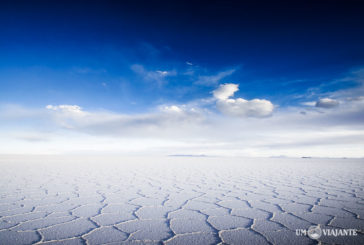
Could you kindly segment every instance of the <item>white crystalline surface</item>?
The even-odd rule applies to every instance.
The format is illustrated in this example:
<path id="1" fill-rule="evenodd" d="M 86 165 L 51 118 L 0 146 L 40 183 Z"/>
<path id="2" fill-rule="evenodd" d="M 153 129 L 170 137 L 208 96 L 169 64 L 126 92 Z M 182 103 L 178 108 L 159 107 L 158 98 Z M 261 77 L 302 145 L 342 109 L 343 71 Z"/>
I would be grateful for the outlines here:
<path id="1" fill-rule="evenodd" d="M 0 156 L 0 244 L 264 244 L 355 244 L 364 244 L 364 159 L 308 159 L 242 158 L 144 157 L 93 157 L 35 156 L 31 157 L 9 156 Z M 304 236 L 296 236 L 296 229 L 305 229 L 318 224 L 325 228 L 349 228 L 358 230 L 358 235 L 354 237 L 322 237 L 317 241 Z"/>

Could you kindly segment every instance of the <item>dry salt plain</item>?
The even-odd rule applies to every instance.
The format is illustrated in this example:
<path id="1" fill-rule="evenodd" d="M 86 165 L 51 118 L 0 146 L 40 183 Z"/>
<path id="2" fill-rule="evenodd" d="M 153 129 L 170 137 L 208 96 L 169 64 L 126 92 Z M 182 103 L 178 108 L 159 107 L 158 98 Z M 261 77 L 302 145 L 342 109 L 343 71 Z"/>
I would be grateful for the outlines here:
<path id="1" fill-rule="evenodd" d="M 0 160 L 0 244 L 318 244 L 364 244 L 364 159 L 270 159 L 187 157 L 141 158 L 96 157 L 2 156 Z M 317 241 L 304 236 L 297 236 L 295 230 L 304 229 L 317 224 L 330 228 L 353 228 L 358 230 L 358 235 L 349 237 L 335 237 L 323 236 Z"/>

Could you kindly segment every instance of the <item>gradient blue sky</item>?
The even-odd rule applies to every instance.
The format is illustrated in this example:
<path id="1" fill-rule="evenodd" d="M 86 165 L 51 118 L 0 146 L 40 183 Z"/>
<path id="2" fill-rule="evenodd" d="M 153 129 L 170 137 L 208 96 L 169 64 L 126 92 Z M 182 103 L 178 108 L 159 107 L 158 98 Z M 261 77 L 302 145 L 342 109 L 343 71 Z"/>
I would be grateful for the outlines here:
<path id="1" fill-rule="evenodd" d="M 119 145 L 113 151 L 118 152 L 125 142 L 149 139 L 153 146 L 161 140 L 159 152 L 166 154 L 182 153 L 221 154 L 231 150 L 226 144 L 242 143 L 232 154 L 251 155 L 293 155 L 310 155 L 310 142 L 316 142 L 323 127 L 330 132 L 314 155 L 330 157 L 326 144 L 348 147 L 337 156 L 363 156 L 358 149 L 364 144 L 360 120 L 364 118 L 362 109 L 364 66 L 364 9 L 361 1 L 285 1 L 245 3 L 240 1 L 10 1 L 1 1 L 0 7 L 0 108 L 2 112 L 1 133 L 14 144 L 2 153 L 22 153 L 22 148 L 35 147 L 37 152 L 69 152 L 56 149 L 63 143 L 58 139 L 70 134 L 82 145 L 81 137 L 109 137 Z M 294 120 L 279 135 L 287 140 L 278 139 L 262 146 L 242 142 L 248 138 L 260 142 L 273 137 L 272 130 L 265 133 L 267 129 L 282 124 L 277 118 L 285 122 Z M 293 135 L 310 129 L 314 139 L 304 139 Z M 224 131 L 221 125 L 227 126 L 232 132 L 211 137 L 211 132 Z M 274 154 L 274 149 L 281 145 L 294 143 L 300 147 L 291 150 L 283 146 Z M 83 123 L 71 113 L 87 113 Z M 92 151 L 104 143 L 85 147 L 79 151 Z M 227 95 L 222 100 L 215 93 L 227 88 Z M 200 130 L 190 132 L 193 127 L 211 128 L 204 133 Z M 175 148 L 166 150 L 171 141 L 179 142 Z M 181 147 L 192 142 L 196 145 L 192 150 Z M 23 133 L 34 140 L 26 140 L 21 144 Z M 185 132 L 184 137 L 177 136 L 172 132 Z M 214 142 L 214 148 L 200 142 Z M 93 121 L 104 116 L 107 122 Z M 145 151 L 144 147 L 136 147 L 136 152 Z M 184 113 L 182 118 L 172 113 Z M 249 124 L 241 128 L 229 124 L 239 125 Z M 305 119 L 291 119 L 302 115 Z M 187 122 L 182 130 L 180 122 Z M 327 127 L 326 119 L 332 122 Z M 300 151 L 302 143 L 306 148 Z"/>

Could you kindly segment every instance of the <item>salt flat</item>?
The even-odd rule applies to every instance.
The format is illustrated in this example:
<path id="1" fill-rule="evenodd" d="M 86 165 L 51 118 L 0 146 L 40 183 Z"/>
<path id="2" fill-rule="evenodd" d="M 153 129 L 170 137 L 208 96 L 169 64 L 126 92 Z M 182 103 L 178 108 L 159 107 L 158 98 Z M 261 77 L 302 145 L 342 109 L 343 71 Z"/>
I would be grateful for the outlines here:
<path id="1" fill-rule="evenodd" d="M 311 159 L 188 157 L 107 157 L 95 156 L 91 157 L 39 156 L 1 156 L 0 161 L 0 244 L 318 244 L 364 244 L 364 159 Z M 306 236 L 296 236 L 296 229 L 305 229 L 318 224 L 327 228 L 350 228 L 358 230 L 358 236 L 342 237 L 323 236 L 316 241 Z"/>

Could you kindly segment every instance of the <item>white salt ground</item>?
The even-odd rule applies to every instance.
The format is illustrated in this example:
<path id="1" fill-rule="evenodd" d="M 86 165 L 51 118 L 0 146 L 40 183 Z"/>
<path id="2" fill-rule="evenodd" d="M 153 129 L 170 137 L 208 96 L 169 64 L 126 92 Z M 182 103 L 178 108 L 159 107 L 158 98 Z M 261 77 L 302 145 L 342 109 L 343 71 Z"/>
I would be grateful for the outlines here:
<path id="1" fill-rule="evenodd" d="M 0 244 L 265 244 L 318 244 L 364 244 L 364 159 L 294 159 L 242 158 L 144 157 L 110 157 L 96 156 L 92 157 L 64 156 L 0 156 Z M 358 229 L 358 236 L 334 237 L 322 236 L 317 241 L 304 236 L 296 236 L 296 229 L 305 229 L 318 224 L 325 228 L 339 229 L 344 228 Z"/>

